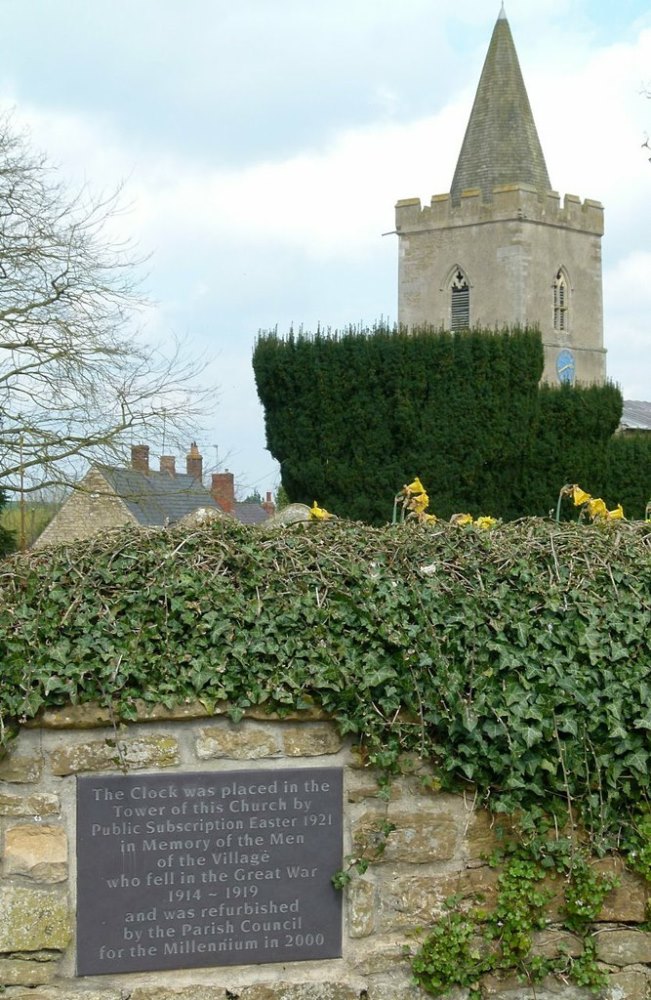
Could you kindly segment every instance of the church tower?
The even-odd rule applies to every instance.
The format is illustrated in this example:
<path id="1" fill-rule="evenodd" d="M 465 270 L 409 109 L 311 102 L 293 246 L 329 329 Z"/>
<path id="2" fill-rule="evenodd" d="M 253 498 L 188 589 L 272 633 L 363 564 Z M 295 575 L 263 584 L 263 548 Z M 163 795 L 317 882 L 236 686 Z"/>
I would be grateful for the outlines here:
<path id="1" fill-rule="evenodd" d="M 552 189 L 508 22 L 503 7 L 496 22 L 449 193 L 434 195 L 429 206 L 422 207 L 420 199 L 400 200 L 396 207 L 396 228 L 399 238 L 399 323 L 407 327 L 425 324 L 456 331 L 469 327 L 539 326 L 545 355 L 543 380 L 550 383 L 602 384 L 606 378 L 603 338 L 601 243 L 604 210 L 599 202 L 566 195 L 563 200 Z"/>

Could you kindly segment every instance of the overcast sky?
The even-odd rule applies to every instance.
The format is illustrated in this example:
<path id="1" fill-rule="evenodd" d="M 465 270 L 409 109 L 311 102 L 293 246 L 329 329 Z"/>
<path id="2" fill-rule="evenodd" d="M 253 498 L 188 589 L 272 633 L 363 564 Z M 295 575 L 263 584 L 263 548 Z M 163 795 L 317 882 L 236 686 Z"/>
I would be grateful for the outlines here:
<path id="1" fill-rule="evenodd" d="M 307 329 L 397 318 L 397 245 L 392 211 L 398 198 L 431 196 L 448 190 L 499 5 L 493 0 L 259 0 L 0 0 L 0 107 L 12 107 L 17 121 L 30 127 L 33 142 L 75 183 L 83 180 L 102 193 L 124 182 L 122 228 L 150 258 L 144 285 L 154 304 L 145 317 L 152 342 L 182 338 L 190 352 L 206 359 L 205 378 L 215 386 L 219 406 L 198 439 L 209 467 L 218 462 L 234 471 L 240 492 L 275 490 L 279 470 L 265 449 L 263 419 L 251 371 L 251 355 L 258 330 L 303 325 Z M 642 91 L 651 84 L 651 12 L 645 0 L 510 0 L 506 8 L 554 189 L 604 202 L 606 231 L 603 243 L 605 330 L 609 375 L 630 399 L 651 399 L 651 154 L 641 146 L 651 127 L 651 104 Z"/>

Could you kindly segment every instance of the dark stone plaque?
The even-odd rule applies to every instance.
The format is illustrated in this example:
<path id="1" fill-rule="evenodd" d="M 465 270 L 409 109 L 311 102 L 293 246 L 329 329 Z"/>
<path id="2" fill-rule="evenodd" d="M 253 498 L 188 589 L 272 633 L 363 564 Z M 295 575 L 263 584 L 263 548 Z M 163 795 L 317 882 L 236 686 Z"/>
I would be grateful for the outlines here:
<path id="1" fill-rule="evenodd" d="M 333 958 L 341 956 L 341 894 L 332 888 L 330 878 L 342 865 L 342 770 L 332 768 L 300 769 L 78 777 L 77 791 L 77 975 Z"/>

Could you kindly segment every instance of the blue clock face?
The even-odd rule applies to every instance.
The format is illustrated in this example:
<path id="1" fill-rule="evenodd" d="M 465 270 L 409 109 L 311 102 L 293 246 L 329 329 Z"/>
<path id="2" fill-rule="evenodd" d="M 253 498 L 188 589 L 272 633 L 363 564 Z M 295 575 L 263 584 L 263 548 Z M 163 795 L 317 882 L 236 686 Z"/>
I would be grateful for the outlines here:
<path id="1" fill-rule="evenodd" d="M 575 377 L 575 361 L 572 352 L 568 349 L 564 349 L 559 352 L 556 361 L 556 369 L 558 378 L 560 382 L 570 384 L 574 383 Z"/>

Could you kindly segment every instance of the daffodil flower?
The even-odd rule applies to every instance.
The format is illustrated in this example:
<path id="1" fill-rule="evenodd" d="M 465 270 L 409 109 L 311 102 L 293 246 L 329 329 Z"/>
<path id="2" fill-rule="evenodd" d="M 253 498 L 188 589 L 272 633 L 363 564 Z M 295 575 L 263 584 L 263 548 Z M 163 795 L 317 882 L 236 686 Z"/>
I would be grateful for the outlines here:
<path id="1" fill-rule="evenodd" d="M 310 510 L 310 514 L 311 518 L 318 520 L 327 519 L 333 516 L 326 510 L 318 506 L 316 500 L 315 500 Z"/>
<path id="2" fill-rule="evenodd" d="M 489 516 L 480 516 L 474 522 L 476 527 L 485 530 L 489 530 L 497 524 L 497 519 Z"/>
<path id="3" fill-rule="evenodd" d="M 428 524 L 432 525 L 436 524 L 438 520 L 436 515 L 429 513 L 424 513 L 421 518 L 422 522 Z"/>
<path id="4" fill-rule="evenodd" d="M 580 506 L 588 502 L 592 499 L 591 495 L 586 492 L 577 485 L 573 485 L 571 488 L 571 494 L 575 506 Z"/>
<path id="5" fill-rule="evenodd" d="M 473 519 L 471 515 L 467 513 L 453 514 L 450 519 L 450 523 L 459 526 L 465 526 L 473 523 Z"/>
<path id="6" fill-rule="evenodd" d="M 608 516 L 608 512 L 604 501 L 600 498 L 591 498 L 587 503 L 587 509 L 589 514 L 592 519 L 599 518 L 604 518 Z"/>
<path id="7" fill-rule="evenodd" d="M 408 495 L 419 494 L 424 494 L 425 490 L 419 478 L 420 477 L 416 477 L 413 482 L 403 487 L 403 491 Z"/>
<path id="8" fill-rule="evenodd" d="M 408 506 L 416 513 L 423 513 L 429 505 L 429 498 L 427 493 L 423 492 L 422 493 L 412 498 L 408 501 Z"/>
<path id="9" fill-rule="evenodd" d="M 624 514 L 623 509 L 621 504 L 618 504 L 616 508 L 607 512 L 607 516 L 609 520 L 615 520 L 624 519 Z"/>

